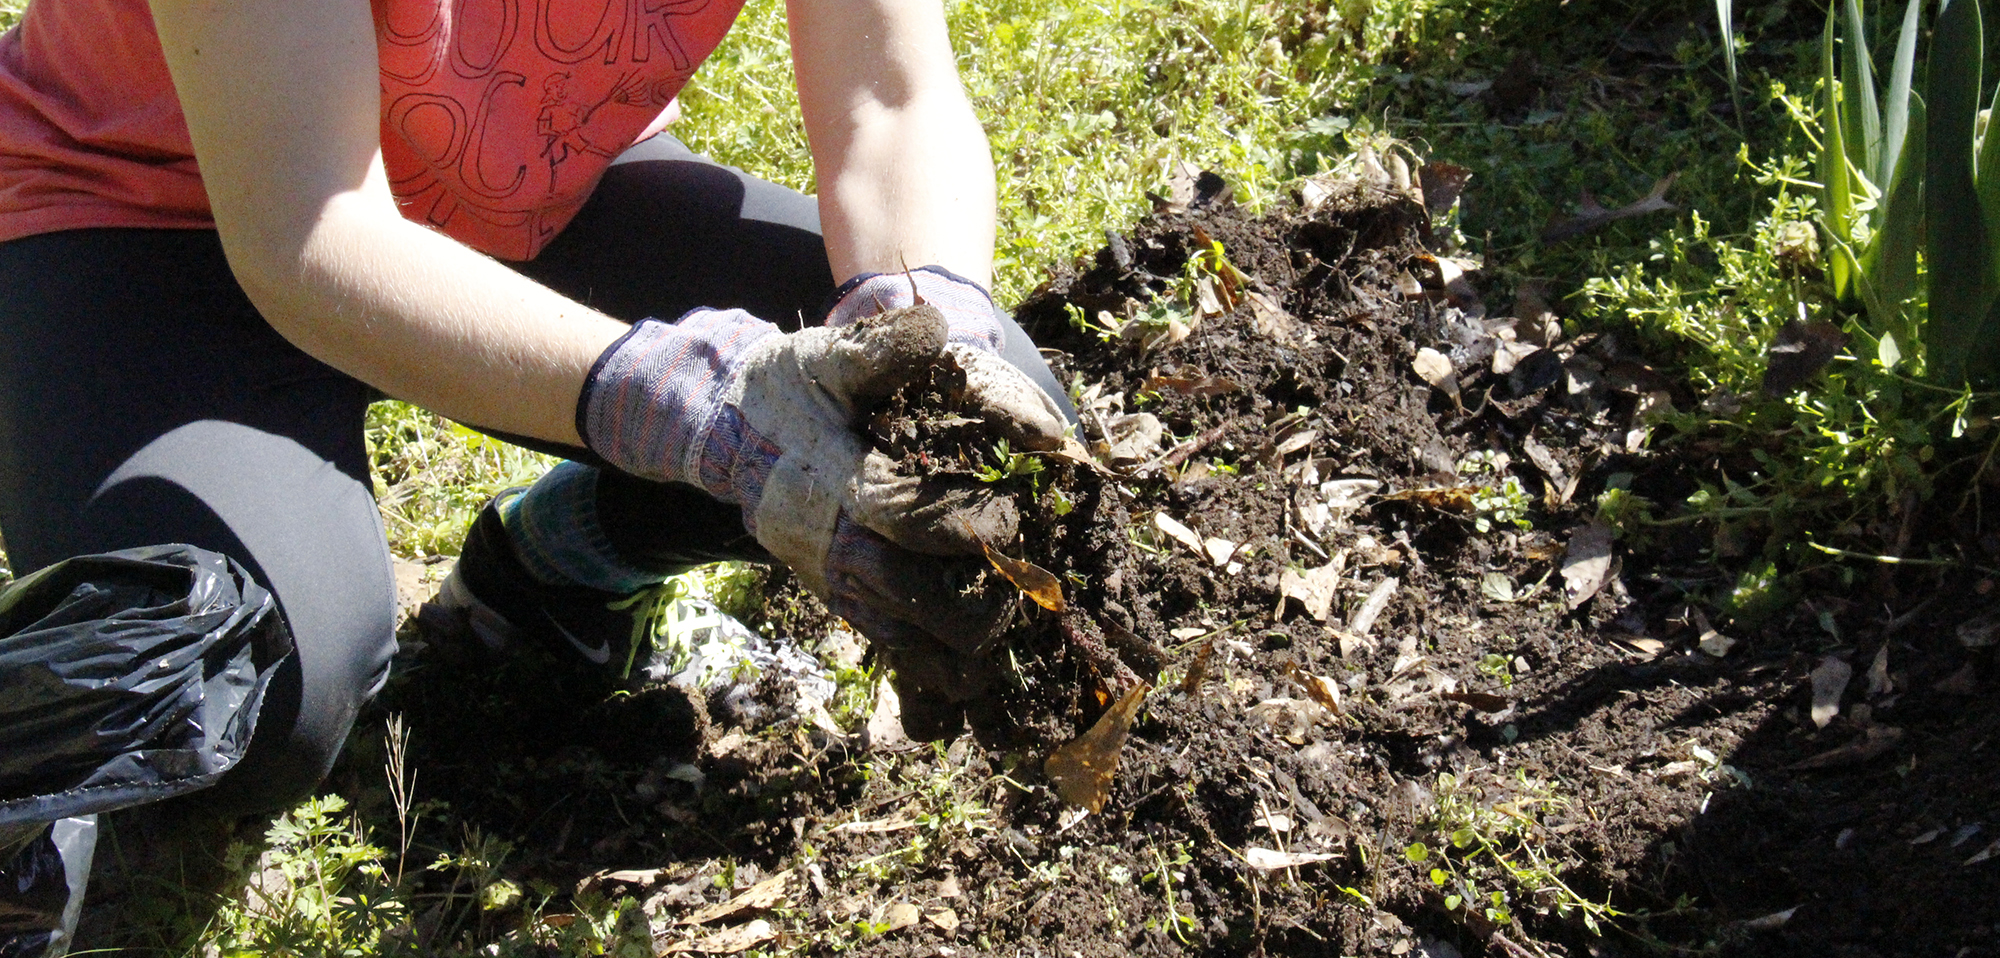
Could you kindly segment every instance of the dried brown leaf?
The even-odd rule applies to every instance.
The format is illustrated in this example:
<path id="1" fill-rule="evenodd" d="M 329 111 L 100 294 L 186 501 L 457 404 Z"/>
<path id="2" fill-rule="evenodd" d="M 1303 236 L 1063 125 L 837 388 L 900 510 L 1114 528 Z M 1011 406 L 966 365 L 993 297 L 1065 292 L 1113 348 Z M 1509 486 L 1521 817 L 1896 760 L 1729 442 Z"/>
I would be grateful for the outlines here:
<path id="1" fill-rule="evenodd" d="M 1412 367 L 1419 377 L 1432 386 L 1450 395 L 1457 395 L 1459 391 L 1456 371 L 1450 360 L 1437 350 L 1426 347 L 1419 350 L 1412 362 Z"/>
<path id="2" fill-rule="evenodd" d="M 1606 585 L 1615 573 L 1613 549 L 1613 530 L 1606 524 L 1594 521 L 1576 530 L 1569 541 L 1561 570 L 1568 607 L 1574 609 L 1586 602 Z"/>
<path id="3" fill-rule="evenodd" d="M 1658 180 L 1647 196 L 1633 203 L 1615 210 L 1606 210 L 1589 191 L 1583 192 L 1576 216 L 1547 226 L 1541 236 L 1542 243 L 1554 243 L 1588 233 L 1618 220 L 1658 211 L 1672 210 L 1677 208 L 1674 204 L 1665 200 L 1663 196 L 1680 174 L 1676 173 Z"/>
<path id="4" fill-rule="evenodd" d="M 701 938 L 677 942 L 667 947 L 663 953 L 698 952 L 708 954 L 737 954 L 776 938 L 777 934 L 771 923 L 763 919 L 757 919 L 745 925 L 721 930 Z"/>
<path id="5" fill-rule="evenodd" d="M 989 561 L 1002 575 L 1039 605 L 1053 612 L 1062 612 L 1066 608 L 1059 578 L 1031 562 L 1008 557 L 982 540 L 981 544 Z"/>
<path id="6" fill-rule="evenodd" d="M 1466 691 L 1442 692 L 1440 697 L 1445 700 L 1465 704 L 1480 712 L 1493 713 L 1504 711 L 1510 706 L 1509 700 L 1503 696 L 1491 693 Z"/>
<path id="7" fill-rule="evenodd" d="M 1289 569 L 1280 574 L 1279 588 L 1281 600 L 1287 598 L 1297 600 L 1313 619 L 1320 622 L 1326 621 L 1342 577 L 1344 562 L 1342 556 L 1322 567 L 1301 572 Z"/>
<path id="8" fill-rule="evenodd" d="M 1072 805 L 1085 808 L 1094 813 L 1100 812 L 1108 798 L 1122 747 L 1150 686 L 1142 683 L 1129 690 L 1082 736 L 1056 749 L 1045 762 L 1044 770 L 1062 799 Z"/>
<path id="9" fill-rule="evenodd" d="M 679 920 L 678 924 L 687 925 L 706 924 L 735 916 L 744 912 L 770 909 L 783 902 L 788 884 L 793 872 L 788 869 L 779 872 L 726 901 L 705 907 Z"/>
<path id="10" fill-rule="evenodd" d="M 1147 379 L 1141 387 L 1141 392 L 1158 392 L 1164 389 L 1196 398 L 1209 398 L 1241 391 L 1240 384 L 1226 377 L 1193 377 L 1156 375 Z"/>
<path id="11" fill-rule="evenodd" d="M 1824 728 L 1838 713 L 1841 698 L 1853 674 L 1853 669 L 1848 663 L 1836 656 L 1825 656 L 1811 673 L 1812 700 L 1810 712 L 1811 718 L 1816 727 Z"/>
<path id="12" fill-rule="evenodd" d="M 1787 766 L 1789 770 L 1824 769 L 1849 766 L 1872 760 L 1890 752 L 1905 734 L 1901 728 L 1880 725 L 1868 727 L 1862 736 L 1846 744 Z"/>

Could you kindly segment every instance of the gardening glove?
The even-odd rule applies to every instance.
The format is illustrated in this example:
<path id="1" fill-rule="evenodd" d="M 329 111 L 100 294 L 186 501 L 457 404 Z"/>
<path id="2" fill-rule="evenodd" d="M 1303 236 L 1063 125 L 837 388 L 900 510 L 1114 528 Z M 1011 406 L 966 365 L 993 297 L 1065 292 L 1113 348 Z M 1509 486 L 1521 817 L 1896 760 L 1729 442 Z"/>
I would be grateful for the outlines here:
<path id="1" fill-rule="evenodd" d="M 989 293 L 978 284 L 937 266 L 927 266 L 899 273 L 867 273 L 852 278 L 841 286 L 826 321 L 827 326 L 844 327 L 863 317 L 914 305 L 920 300 L 938 308 L 948 322 L 950 343 L 969 345 L 997 355 L 1005 341 L 997 309 Z"/>
<path id="2" fill-rule="evenodd" d="M 788 335 L 742 311 L 697 310 L 675 324 L 644 320 L 599 359 L 579 400 L 578 427 L 587 444 L 615 467 L 645 478 L 691 484 L 743 508 L 749 531 L 833 610 L 875 642 L 907 690 L 906 727 L 913 736 L 952 734 L 942 726 L 985 690 L 984 655 L 1012 619 L 1017 593 L 987 566 L 980 542 L 1009 543 L 1018 523 L 1011 502 L 982 491 L 901 477 L 887 457 L 869 450 L 855 423 L 872 407 L 941 364 L 962 374 L 967 402 L 1000 436 L 1025 449 L 1059 446 L 1064 422 L 1045 395 L 1011 365 L 968 344 L 947 344 L 948 327 L 941 309 L 927 305 L 859 317 L 844 328 L 814 328 Z"/>

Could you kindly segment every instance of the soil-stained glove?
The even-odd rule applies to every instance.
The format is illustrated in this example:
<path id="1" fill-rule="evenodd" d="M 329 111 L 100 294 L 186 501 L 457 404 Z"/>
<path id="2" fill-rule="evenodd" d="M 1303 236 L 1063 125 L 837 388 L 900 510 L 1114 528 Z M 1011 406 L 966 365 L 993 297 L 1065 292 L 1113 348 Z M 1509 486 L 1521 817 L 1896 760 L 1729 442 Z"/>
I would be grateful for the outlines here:
<path id="1" fill-rule="evenodd" d="M 851 278 L 837 291 L 835 304 L 828 314 L 827 326 L 840 327 L 850 325 L 860 318 L 916 304 L 918 298 L 938 308 L 948 321 L 950 343 L 970 345 L 997 355 L 1005 341 L 995 304 L 988 292 L 978 284 L 937 266 L 927 266 L 901 273 L 868 273 Z"/>
<path id="2" fill-rule="evenodd" d="M 966 400 L 1016 448 L 1047 449 L 1060 445 L 1065 423 L 1051 401 L 1016 368 L 975 346 L 948 343 L 943 311 L 926 305 L 857 318 L 844 328 L 815 328 L 788 335 L 742 311 L 698 310 L 676 324 L 643 321 L 599 359 L 579 401 L 578 428 L 588 445 L 615 466 L 638 476 L 697 485 L 719 499 L 742 505 L 751 533 L 833 609 L 876 643 L 897 673 L 907 730 L 914 738 L 955 733 L 964 702 L 984 692 L 984 654 L 1010 621 L 1017 600 L 1014 588 L 989 570 L 980 543 L 1006 544 L 1017 533 L 1012 503 L 964 486 L 946 487 L 898 475 L 888 458 L 871 451 L 854 425 L 861 414 L 942 362 L 964 371 Z"/>

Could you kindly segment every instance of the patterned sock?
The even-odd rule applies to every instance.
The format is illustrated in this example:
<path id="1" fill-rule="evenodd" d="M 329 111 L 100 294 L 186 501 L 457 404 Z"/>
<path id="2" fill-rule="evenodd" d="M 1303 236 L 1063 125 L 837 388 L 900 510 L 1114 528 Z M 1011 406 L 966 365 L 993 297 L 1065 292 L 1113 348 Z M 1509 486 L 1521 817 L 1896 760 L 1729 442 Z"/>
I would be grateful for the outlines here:
<path id="1" fill-rule="evenodd" d="M 599 521 L 596 501 L 599 472 L 594 468 L 570 461 L 556 466 L 524 492 L 500 503 L 501 519 L 525 568 L 537 579 L 549 585 L 579 585 L 611 593 L 628 594 L 663 581 L 666 576 L 643 569 L 618 556 Z"/>

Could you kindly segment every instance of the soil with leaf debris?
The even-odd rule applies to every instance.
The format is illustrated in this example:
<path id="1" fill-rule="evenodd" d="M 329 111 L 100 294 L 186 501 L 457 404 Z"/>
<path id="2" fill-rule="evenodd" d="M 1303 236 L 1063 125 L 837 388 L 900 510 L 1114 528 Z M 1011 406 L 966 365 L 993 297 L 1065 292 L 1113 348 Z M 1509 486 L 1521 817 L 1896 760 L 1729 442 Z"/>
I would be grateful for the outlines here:
<path id="1" fill-rule="evenodd" d="M 1608 489 L 1675 502 L 1710 464 L 1649 450 L 1649 410 L 1692 401 L 1609 333 L 1572 337 L 1525 295 L 1512 315 L 1481 301 L 1475 269 L 1436 244 L 1420 193 L 1363 174 L 1309 183 L 1292 206 L 1251 218 L 1209 177 L 1020 306 L 1019 316 L 1080 388 L 1085 443 L 1103 464 L 981 462 L 1022 499 L 1026 536 L 999 549 L 1056 575 L 1070 612 L 1027 604 L 1006 653 L 1022 679 L 1012 713 L 937 748 L 900 740 L 885 701 L 838 703 L 827 718 L 741 729 L 670 688 L 602 699 L 549 684 L 541 664 L 443 669 L 433 648 L 387 698 L 408 717 L 419 801 L 417 848 L 462 848 L 469 833 L 502 840 L 481 880 L 444 867 L 425 877 L 443 903 L 476 882 L 510 881 L 522 895 L 412 916 L 405 939 L 430 950 L 493 942 L 520 954 L 586 940 L 611 951 L 1114 956 L 1193 953 L 1231 955 L 1986 955 L 2000 953 L 2000 714 L 1992 695 L 2000 621 L 1989 580 L 1916 568 L 1827 584 L 1755 623 L 1714 621 L 1687 597 L 1718 582 L 1708 529 L 1621 527 L 1597 505 Z M 1051 787 L 1050 750 L 1092 727 L 1125 691 L 1063 632 L 1066 617 L 1087 625 L 1148 684 L 1098 811 L 1086 815 Z M 865 667 L 840 629 L 778 576 L 765 628 L 797 636 L 849 670 Z M 351 783 L 379 773 L 365 747 L 349 758 Z"/>

